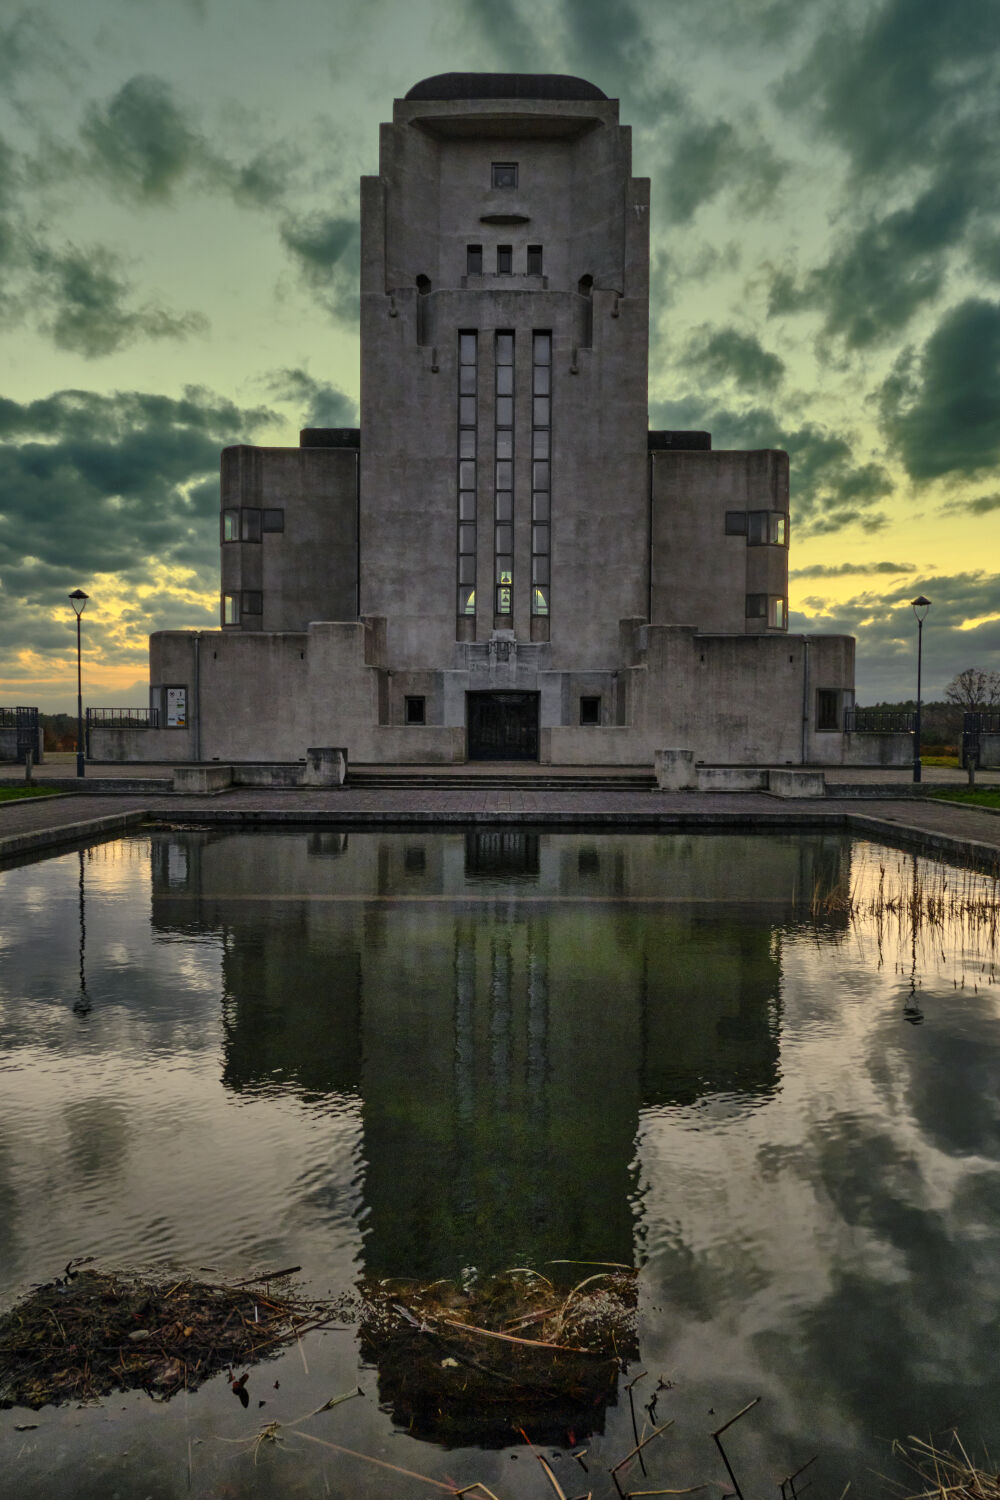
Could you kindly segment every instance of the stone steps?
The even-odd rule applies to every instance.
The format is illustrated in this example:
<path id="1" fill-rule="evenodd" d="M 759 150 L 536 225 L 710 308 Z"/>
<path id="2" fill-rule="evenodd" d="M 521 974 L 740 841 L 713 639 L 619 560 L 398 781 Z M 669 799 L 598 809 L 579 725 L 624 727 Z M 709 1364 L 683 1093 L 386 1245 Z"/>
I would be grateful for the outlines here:
<path id="1" fill-rule="evenodd" d="M 439 772 L 407 772 L 399 769 L 354 771 L 349 768 L 346 785 L 355 789 L 378 789 L 387 788 L 432 789 L 532 791 L 588 790 L 615 791 L 655 790 L 656 783 L 653 774 L 641 772 L 603 775 L 588 768 L 576 773 L 552 775 L 542 770 L 534 772 L 496 770 L 485 772 L 481 770 L 465 772 L 460 768 L 443 769 Z"/>

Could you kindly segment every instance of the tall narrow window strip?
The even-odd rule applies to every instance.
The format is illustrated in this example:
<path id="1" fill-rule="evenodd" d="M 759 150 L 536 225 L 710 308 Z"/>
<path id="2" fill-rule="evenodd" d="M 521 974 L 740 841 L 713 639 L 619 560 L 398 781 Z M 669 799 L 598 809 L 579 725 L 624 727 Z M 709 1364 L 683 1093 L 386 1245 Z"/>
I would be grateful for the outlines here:
<path id="1" fill-rule="evenodd" d="M 513 614 L 514 401 L 514 334 L 499 331 L 495 336 L 495 413 L 494 540 L 495 571 L 494 584 L 495 592 L 494 607 L 495 616 L 507 618 Z"/>
<path id="2" fill-rule="evenodd" d="M 477 417 L 478 339 L 476 332 L 460 332 L 457 405 L 458 431 L 456 476 L 458 498 L 456 528 L 457 554 L 457 615 L 462 617 L 475 615 L 476 603 L 477 500 L 476 495 Z"/>
<path id="3" fill-rule="evenodd" d="M 552 335 L 549 331 L 533 333 L 532 362 L 532 545 L 532 615 L 549 616 L 551 607 L 550 583 L 551 511 L 551 389 Z"/>

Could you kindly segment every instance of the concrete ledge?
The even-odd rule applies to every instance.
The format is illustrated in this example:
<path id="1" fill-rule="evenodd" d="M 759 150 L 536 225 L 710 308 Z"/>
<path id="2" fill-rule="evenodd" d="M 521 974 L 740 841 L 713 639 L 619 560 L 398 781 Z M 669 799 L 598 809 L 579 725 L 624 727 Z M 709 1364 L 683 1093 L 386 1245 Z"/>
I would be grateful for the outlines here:
<path id="1" fill-rule="evenodd" d="M 144 808 L 61 825 L 0 837 L 0 859 L 69 844 L 94 840 L 130 829 L 144 822 L 148 816 Z"/>
<path id="2" fill-rule="evenodd" d="M 768 773 L 766 768 L 737 766 L 697 766 L 695 769 L 697 790 L 703 792 L 745 792 L 766 790 Z"/>
<path id="3" fill-rule="evenodd" d="M 223 790 L 233 785 L 233 767 L 229 765 L 211 765 L 177 766 L 173 772 L 173 792 L 203 795 Z"/>
<path id="4" fill-rule="evenodd" d="M 820 770 L 810 770 L 775 768 L 770 768 L 767 773 L 767 790 L 772 795 L 784 798 L 820 798 L 826 796 L 825 774 Z"/>

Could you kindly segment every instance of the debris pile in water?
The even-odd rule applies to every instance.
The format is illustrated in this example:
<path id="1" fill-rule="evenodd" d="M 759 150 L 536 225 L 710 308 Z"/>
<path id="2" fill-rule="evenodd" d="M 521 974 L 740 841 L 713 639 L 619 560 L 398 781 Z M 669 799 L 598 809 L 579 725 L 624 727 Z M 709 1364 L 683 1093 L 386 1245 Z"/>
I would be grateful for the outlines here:
<path id="1" fill-rule="evenodd" d="M 456 1445 L 474 1436 L 482 1444 L 491 1428 L 498 1444 L 509 1441 L 511 1429 L 530 1423 L 536 1433 L 573 1431 L 579 1436 L 603 1428 L 604 1409 L 615 1399 L 618 1375 L 626 1361 L 636 1356 L 636 1272 L 617 1266 L 588 1276 L 567 1290 L 535 1271 L 518 1269 L 464 1284 L 440 1280 L 427 1285 L 395 1280 L 366 1284 L 361 1329 L 362 1356 L 378 1367 L 380 1397 L 398 1422 L 417 1435 Z"/>
<path id="2" fill-rule="evenodd" d="M 303 1332 L 334 1320 L 334 1308 L 272 1291 L 270 1282 L 287 1272 L 232 1286 L 208 1284 L 185 1278 L 161 1283 L 124 1273 L 89 1270 L 73 1272 L 70 1264 L 65 1277 L 38 1287 L 0 1318 L 0 1407 L 18 1404 L 37 1409 L 47 1403 L 94 1400 L 115 1390 L 143 1389 L 158 1399 L 167 1399 L 183 1389 L 193 1390 L 218 1371 L 248 1365 L 279 1352 L 283 1345 Z"/>

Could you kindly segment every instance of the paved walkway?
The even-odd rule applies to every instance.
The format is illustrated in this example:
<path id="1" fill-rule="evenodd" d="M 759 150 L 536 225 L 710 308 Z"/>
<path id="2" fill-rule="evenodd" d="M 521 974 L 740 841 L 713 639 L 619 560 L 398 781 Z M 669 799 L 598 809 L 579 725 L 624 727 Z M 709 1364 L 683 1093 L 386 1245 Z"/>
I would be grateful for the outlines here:
<path id="1" fill-rule="evenodd" d="M 894 800 L 880 797 L 785 800 L 761 794 L 686 793 L 607 789 L 549 790 L 469 788 L 348 788 L 275 791 L 243 788 L 208 797 L 126 794 L 61 796 L 0 805 L 0 859 L 31 856 L 38 851 L 106 837 L 155 817 L 168 822 L 218 826 L 305 825 L 384 827 L 419 824 L 483 823 L 636 828 L 849 829 L 956 858 L 996 865 L 1000 860 L 1000 818 L 989 811 L 926 799 Z"/>

